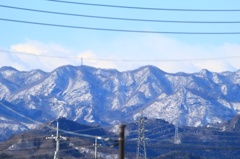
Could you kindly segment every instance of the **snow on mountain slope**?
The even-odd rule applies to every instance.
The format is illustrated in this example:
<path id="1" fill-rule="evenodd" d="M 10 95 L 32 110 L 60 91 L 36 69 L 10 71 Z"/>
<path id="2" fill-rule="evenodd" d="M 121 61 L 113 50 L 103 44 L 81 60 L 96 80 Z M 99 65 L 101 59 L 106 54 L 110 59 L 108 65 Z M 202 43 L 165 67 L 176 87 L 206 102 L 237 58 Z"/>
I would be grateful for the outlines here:
<path id="1" fill-rule="evenodd" d="M 144 116 L 151 118 L 159 118 L 170 122 L 184 125 L 195 126 L 203 125 L 209 123 L 221 122 L 229 119 L 240 111 L 240 72 L 227 72 L 217 73 L 206 70 L 202 70 L 201 72 L 192 74 L 180 73 L 173 74 L 167 73 L 153 66 L 144 66 L 132 71 L 120 72 L 113 69 L 102 69 L 85 66 L 68 66 L 70 65 L 57 68 L 51 72 L 47 73 L 40 70 L 33 70 L 28 72 L 20 71 L 10 67 L 4 67 L 0 68 L 0 99 L 14 105 L 19 112 L 31 117 L 40 121 L 45 121 L 62 116 L 72 120 L 84 123 L 109 124 L 122 121 L 131 121 L 136 119 L 143 112 Z"/>

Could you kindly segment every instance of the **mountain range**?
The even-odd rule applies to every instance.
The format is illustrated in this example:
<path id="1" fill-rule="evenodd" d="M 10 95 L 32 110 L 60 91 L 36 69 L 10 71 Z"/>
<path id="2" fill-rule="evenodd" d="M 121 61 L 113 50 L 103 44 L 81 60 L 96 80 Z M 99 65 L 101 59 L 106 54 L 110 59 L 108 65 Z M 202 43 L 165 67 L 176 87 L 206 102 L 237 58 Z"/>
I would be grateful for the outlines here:
<path id="1" fill-rule="evenodd" d="M 5 139 L 14 133 L 34 128 L 38 125 L 38 122 L 45 122 L 59 117 L 63 117 L 83 124 L 102 125 L 112 125 L 123 122 L 130 122 L 136 120 L 142 115 L 148 118 L 163 119 L 174 124 L 196 127 L 210 123 L 220 123 L 228 120 L 234 117 L 240 111 L 240 71 L 232 72 L 223 72 L 219 73 L 203 70 L 197 73 L 190 74 L 181 72 L 177 73 L 167 73 L 154 66 L 144 66 L 134 70 L 120 72 L 114 69 L 103 69 L 86 66 L 74 66 L 68 65 L 57 68 L 50 72 L 45 72 L 41 70 L 21 71 L 11 67 L 4 67 L 0 68 L 0 100 L 1 104 L 0 111 L 0 128 L 1 140 Z"/>

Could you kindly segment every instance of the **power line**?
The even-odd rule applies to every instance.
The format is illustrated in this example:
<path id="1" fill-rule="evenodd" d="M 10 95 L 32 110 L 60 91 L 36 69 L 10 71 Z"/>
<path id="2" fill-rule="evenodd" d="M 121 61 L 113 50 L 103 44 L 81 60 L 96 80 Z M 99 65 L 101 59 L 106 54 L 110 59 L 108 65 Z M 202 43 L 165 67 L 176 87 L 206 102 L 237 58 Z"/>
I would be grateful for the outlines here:
<path id="1" fill-rule="evenodd" d="M 167 136 L 174 136 L 174 132 L 165 131 L 165 132 L 160 131 L 160 132 L 152 134 L 153 135 L 147 135 L 145 136 L 149 138 L 149 140 L 155 140 L 156 140 L 160 138 L 165 138 Z M 155 136 L 157 135 L 160 137 L 156 138 Z M 174 129 L 175 128 L 171 129 L 174 130 Z M 154 139 L 153 138 L 154 136 Z"/>
<path id="2" fill-rule="evenodd" d="M 61 131 L 63 133 L 74 135 L 88 138 L 94 138 L 98 137 L 99 139 L 108 140 L 111 138 L 108 138 L 100 136 L 90 135 L 86 134 L 82 134 L 69 131 L 61 129 L 58 130 Z M 36 124 L 43 125 L 43 123 L 39 122 L 28 117 L 22 114 L 11 108 L 5 104 L 1 102 L 0 101 L 0 105 L 12 112 L 32 122 Z M 46 127 L 50 128 L 49 129 L 55 130 L 57 129 L 50 126 L 46 125 Z"/>
<path id="3" fill-rule="evenodd" d="M 162 127 L 157 127 L 153 129 L 148 129 L 145 134 L 145 136 L 150 137 L 148 136 L 153 136 L 159 134 L 163 132 L 169 131 L 175 128 L 165 128 L 169 126 L 170 125 L 167 125 Z M 132 138 L 132 136 L 136 136 L 138 133 L 138 131 L 134 130 L 135 131 L 130 131 L 130 134 L 128 130 L 128 132 L 129 136 L 128 134 L 127 138 Z M 157 129 L 161 129 L 157 131 L 156 132 Z"/>
<path id="4" fill-rule="evenodd" d="M 177 11 L 194 12 L 192 11 L 199 12 L 239 12 L 240 10 L 240 9 L 183 9 L 167 8 L 159 8 L 143 7 L 126 6 L 116 5 L 100 4 L 89 3 L 77 2 L 72 1 L 56 0 L 47 0 L 47 1 L 63 3 L 66 3 L 80 5 L 85 5 L 89 6 L 104 7 L 118 8 L 127 9 L 131 9 L 146 10 L 150 10 L 167 11 Z"/>
<path id="5" fill-rule="evenodd" d="M 175 133 L 170 131 L 173 130 L 175 130 L 175 127 L 171 127 L 173 128 L 167 128 L 163 130 L 157 131 L 159 132 L 152 133 L 151 130 L 149 132 L 151 133 L 149 134 L 146 133 L 145 137 L 146 135 L 149 139 L 151 135 L 152 136 L 155 136 L 161 134 L 159 135 L 163 135 L 165 133 Z"/>
<path id="6" fill-rule="evenodd" d="M 154 129 L 149 129 L 150 131 L 149 132 L 153 132 L 157 130 L 159 131 L 157 132 L 161 131 L 165 131 L 167 129 L 172 129 L 173 126 L 171 124 L 167 123 L 163 125 L 161 125 L 158 127 L 152 128 Z M 146 135 L 148 133 L 147 131 Z M 151 134 L 153 133 L 149 133 Z"/>
<path id="7" fill-rule="evenodd" d="M 226 56 L 224 57 L 218 57 L 202 58 L 198 58 L 180 59 L 152 59 L 148 60 L 138 59 L 104 59 L 98 58 L 94 59 L 88 58 L 84 58 L 84 61 L 101 61 L 124 62 L 175 62 L 198 61 L 209 61 L 214 60 L 231 59 L 240 58 L 240 56 Z M 10 51 L 4 50 L 0 50 L 0 53 L 20 54 L 21 55 L 34 56 L 41 57 L 54 58 L 77 59 L 81 60 L 81 57 L 73 56 L 59 56 L 44 54 L 39 54 L 37 55 L 32 53 L 22 52 Z"/>
<path id="8" fill-rule="evenodd" d="M 16 159 L 29 157 L 34 156 L 48 155 L 51 155 L 51 152 L 44 152 L 42 153 L 33 154 L 29 155 L 25 155 L 19 156 L 11 157 L 11 159 Z M 48 150 L 49 150 L 49 149 L 48 148 Z M 21 151 L 21 150 L 20 149 L 20 151 Z"/>
<path id="9" fill-rule="evenodd" d="M 219 146 L 215 147 L 205 146 L 207 147 L 203 146 L 200 145 L 195 147 L 194 146 L 188 147 L 171 147 L 174 146 L 169 144 L 169 145 L 164 144 L 163 146 L 159 145 L 153 146 L 149 145 L 150 148 L 158 148 L 165 149 L 184 150 L 216 150 L 214 151 L 220 150 L 218 151 L 223 150 L 240 150 L 240 147 L 225 147 L 221 146 L 221 147 Z"/>
<path id="10" fill-rule="evenodd" d="M 50 156 L 51 155 L 52 157 L 51 151 L 48 152 L 38 153 L 37 154 L 25 155 L 15 157 L 11 157 L 11 159 L 15 159 L 24 158 L 34 156 L 46 155 L 45 154 Z M 77 150 L 74 148 L 71 148 L 67 149 L 59 150 L 59 152 L 65 152 L 73 150 Z M 17 150 L 10 150 L 13 151 L 22 151 L 27 150 L 25 151 L 35 150 L 33 149 L 21 149 Z M 49 150 L 49 148 L 41 148 L 41 150 L 45 150 L 43 149 Z M 91 146 L 85 146 L 84 144 L 84 147 L 93 147 Z"/>
<path id="11" fill-rule="evenodd" d="M 51 14 L 61 15 L 70 16 L 80 17 L 91 18 L 103 19 L 112 20 L 132 21 L 143 22 L 150 22 L 167 23 L 194 23 L 217 24 L 223 23 L 224 24 L 233 24 L 240 23 L 240 21 L 186 21 L 170 20 L 166 20 L 148 19 L 141 19 L 131 18 L 113 17 L 101 16 L 91 15 L 77 14 L 71 13 L 57 12 L 51 11 L 41 10 L 26 8 L 16 7 L 12 6 L 0 5 L 0 7 L 14 9 L 28 11 L 44 13 Z"/>
<path id="12" fill-rule="evenodd" d="M 92 27 L 78 26 L 66 25 L 58 24 L 46 23 L 38 22 L 26 21 L 22 20 L 8 19 L 4 18 L 0 18 L 1 21 L 5 21 L 19 23 L 32 24 L 37 25 L 48 26 L 64 28 L 78 29 L 91 30 L 100 31 L 117 32 L 133 33 L 137 33 L 154 34 L 173 34 L 190 35 L 229 35 L 240 34 L 240 32 L 184 32 L 166 31 L 154 31 L 136 30 L 121 29 L 103 28 Z"/>
<path id="13" fill-rule="evenodd" d="M 32 140 L 38 138 L 39 139 L 44 138 L 47 136 L 45 135 L 39 135 L 35 136 L 36 135 L 29 137 L 25 137 L 25 140 Z M 101 129 L 101 127 L 92 127 L 94 128 L 82 129 L 83 130 L 70 131 L 76 133 L 83 132 L 91 130 Z M 12 138 L 10 142 L 15 142 L 20 140 L 18 139 L 12 140 Z M 102 136 L 100 137 L 107 138 L 107 136 L 106 136 Z M 1 143 L 0 141 L 0 146 L 4 144 L 5 143 Z M 22 142 L 22 143 L 26 143 L 29 141 L 24 141 L 26 142 Z M 43 124 L 42 122 L 41 124 Z"/>
<path id="14" fill-rule="evenodd" d="M 162 135 L 161 133 L 161 137 L 159 134 L 159 137 L 156 138 L 152 138 L 148 139 L 148 143 L 152 141 L 161 141 L 159 140 L 165 141 L 171 139 L 173 136 L 174 138 L 174 133 L 169 133 L 167 134 L 163 135 L 165 134 Z M 148 145 L 150 145 L 149 143 Z"/>
<path id="15" fill-rule="evenodd" d="M 1 21 L 5 21 L 12 22 L 21 23 L 30 24 L 46 26 L 59 27 L 63 28 L 80 29 L 88 30 L 103 31 L 119 32 L 132 33 L 139 33 L 156 34 L 176 34 L 195 35 L 223 35 L 230 34 L 228 35 L 240 34 L 240 32 L 181 32 L 163 31 L 153 31 L 135 30 L 127 30 L 121 29 L 103 28 L 88 27 L 82 26 L 73 26 L 69 25 L 55 24 L 48 23 L 36 22 L 28 21 L 18 20 L 10 19 L 0 18 Z"/>

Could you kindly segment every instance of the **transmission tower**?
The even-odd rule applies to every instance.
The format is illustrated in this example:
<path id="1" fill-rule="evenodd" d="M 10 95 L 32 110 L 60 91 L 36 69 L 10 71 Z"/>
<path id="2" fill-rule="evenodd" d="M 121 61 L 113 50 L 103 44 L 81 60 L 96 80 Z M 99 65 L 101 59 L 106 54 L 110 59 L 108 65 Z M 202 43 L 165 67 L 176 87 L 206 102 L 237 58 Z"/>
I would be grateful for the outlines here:
<path id="1" fill-rule="evenodd" d="M 144 125 L 145 121 L 146 123 L 146 118 L 145 118 L 141 115 L 140 119 L 139 117 L 138 133 L 138 145 L 137 150 L 136 159 L 142 158 L 147 159 L 146 150 L 146 142 L 145 144 L 146 139 L 144 134 L 146 131 Z"/>
<path id="2" fill-rule="evenodd" d="M 53 135 L 49 137 L 47 137 L 44 139 L 51 140 L 55 140 L 56 142 L 56 148 L 54 156 L 54 159 L 59 159 L 59 146 L 60 140 L 67 140 L 67 138 L 65 137 L 61 137 L 63 136 L 59 135 L 59 124 L 57 121 L 57 125 L 56 136 Z"/>
<path id="3" fill-rule="evenodd" d="M 174 144 L 180 144 L 181 142 L 178 131 L 178 123 L 176 123 L 175 128 L 175 133 L 174 140 Z"/>

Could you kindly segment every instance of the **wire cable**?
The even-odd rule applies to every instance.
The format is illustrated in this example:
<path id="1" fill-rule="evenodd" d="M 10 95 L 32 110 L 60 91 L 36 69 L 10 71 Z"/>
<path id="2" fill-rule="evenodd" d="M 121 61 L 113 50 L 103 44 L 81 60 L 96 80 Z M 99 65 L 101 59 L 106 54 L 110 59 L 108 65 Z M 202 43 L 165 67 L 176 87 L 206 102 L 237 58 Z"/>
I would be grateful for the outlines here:
<path id="1" fill-rule="evenodd" d="M 164 8 L 158 8 L 142 7 L 125 6 L 116 5 L 100 4 L 87 3 L 79 2 L 70 1 L 58 0 L 45 0 L 47 1 L 63 3 L 75 4 L 80 5 L 94 6 L 99 7 L 109 7 L 114 8 L 131 9 L 146 10 L 150 10 L 173 11 L 181 11 L 190 12 L 188 11 L 192 12 L 194 11 L 201 12 L 239 12 L 240 10 L 240 9 L 180 9 Z"/>
<path id="2" fill-rule="evenodd" d="M 240 33 L 240 32 L 236 31 L 238 32 L 184 32 L 166 31 L 154 31 L 136 30 L 120 29 L 104 28 L 92 27 L 78 26 L 66 25 L 58 24 L 46 23 L 29 21 L 19 20 L 12 19 L 0 18 L 1 21 L 5 21 L 19 23 L 32 24 L 37 25 L 48 26 L 64 28 L 78 29 L 89 30 L 101 31 L 116 32 L 134 33 L 138 33 L 153 34 L 172 34 L 189 35 L 239 35 Z"/>
<path id="3" fill-rule="evenodd" d="M 220 146 L 216 147 L 204 146 L 201 145 L 197 146 L 197 144 L 194 148 L 194 146 L 188 147 L 190 146 L 186 147 L 182 147 L 178 146 L 172 147 L 174 145 L 172 144 L 173 145 L 169 144 L 170 145 L 163 144 L 165 145 L 160 146 L 162 145 L 151 146 L 153 145 L 148 145 L 149 148 L 158 148 L 165 149 L 180 150 L 212 150 L 217 151 L 224 150 L 228 151 L 226 150 L 240 150 L 240 149 L 239 145 L 238 147 L 225 147 L 221 146 L 220 148 Z"/>
<path id="4" fill-rule="evenodd" d="M 141 19 L 131 18 L 113 17 L 100 16 L 90 15 L 78 14 L 68 13 L 58 12 L 42 10 L 33 9 L 17 7 L 2 5 L 0 5 L 0 7 L 14 9 L 27 11 L 38 12 L 42 13 L 53 14 L 69 16 L 81 17 L 90 18 L 104 19 L 111 20 L 116 20 L 129 21 L 146 22 L 150 22 L 167 23 L 195 23 L 212 24 L 217 24 L 221 23 L 228 24 L 233 24 L 240 23 L 240 21 L 185 21 L 169 20 L 165 20 L 147 19 Z"/>
<path id="5" fill-rule="evenodd" d="M 50 154 L 53 152 L 42 152 L 44 153 L 40 153 L 29 155 L 16 156 L 18 157 L 14 156 L 16 157 L 10 157 L 10 159 L 14 159 L 25 158 L 33 156 L 37 156 L 46 155 L 53 156 L 53 154 Z"/>
<path id="6" fill-rule="evenodd" d="M 94 59 L 90 58 L 84 58 L 84 61 L 101 61 L 124 62 L 176 62 L 193 61 L 207 61 L 216 60 L 229 59 L 233 59 L 240 58 L 240 56 L 226 56 L 224 57 L 220 57 L 204 58 L 180 59 L 152 59 L 148 60 L 134 59 L 104 59 L 98 58 Z M 0 53 L 6 53 L 15 54 L 31 56 L 43 57 L 54 58 L 60 58 L 71 59 L 75 59 L 80 60 L 81 58 L 82 57 L 72 56 L 60 56 L 44 54 L 38 54 L 38 55 L 31 53 L 24 52 L 10 51 L 4 50 L 0 50 Z M 136 123 L 138 122 L 137 120 Z"/>
<path id="7" fill-rule="evenodd" d="M 77 133 L 64 130 L 60 129 L 59 130 L 60 132 L 69 134 L 78 136 L 82 137 L 91 138 L 96 138 L 96 137 L 100 139 L 107 140 L 109 140 L 109 138 L 107 138 L 99 136 L 94 135 L 82 134 Z M 4 105 L 1 101 L 0 104 L 0 105 L 5 108 L 14 113 L 32 122 L 41 125 L 39 124 L 43 125 L 43 123 L 39 122 L 28 117 L 24 115 L 9 107 L 5 104 Z M 46 125 L 46 127 L 47 127 L 53 130 L 56 130 L 56 128 Z"/>

